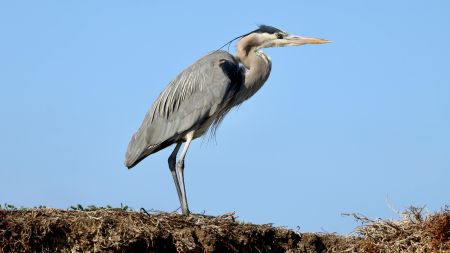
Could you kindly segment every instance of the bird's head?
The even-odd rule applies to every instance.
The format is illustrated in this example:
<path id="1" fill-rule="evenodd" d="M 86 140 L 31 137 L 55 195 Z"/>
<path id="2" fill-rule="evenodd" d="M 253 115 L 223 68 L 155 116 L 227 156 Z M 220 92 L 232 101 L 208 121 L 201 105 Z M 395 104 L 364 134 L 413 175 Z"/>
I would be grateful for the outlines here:
<path id="1" fill-rule="evenodd" d="M 256 49 L 276 47 L 293 46 L 297 46 L 307 44 L 320 44 L 329 43 L 330 41 L 322 39 L 317 38 L 313 38 L 296 35 L 290 34 L 277 28 L 269 26 L 264 25 L 260 25 L 259 28 L 249 33 L 242 36 L 242 40 L 246 40 L 246 44 L 251 47 Z"/>

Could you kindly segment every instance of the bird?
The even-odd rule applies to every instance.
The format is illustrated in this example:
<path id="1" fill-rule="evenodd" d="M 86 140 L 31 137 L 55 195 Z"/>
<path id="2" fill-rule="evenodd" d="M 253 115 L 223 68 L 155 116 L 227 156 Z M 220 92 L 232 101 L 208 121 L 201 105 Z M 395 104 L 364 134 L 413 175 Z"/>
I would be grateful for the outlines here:
<path id="1" fill-rule="evenodd" d="M 328 40 L 301 36 L 288 33 L 272 26 L 260 25 L 255 30 L 239 36 L 230 41 L 220 48 L 207 54 L 182 71 L 160 94 L 149 109 L 140 127 L 132 136 L 125 155 L 125 165 L 129 170 L 148 156 L 174 144 L 175 148 L 168 158 L 168 164 L 177 192 L 183 215 L 190 215 L 186 194 L 186 190 L 184 178 L 184 161 L 191 142 L 209 131 L 215 131 L 229 111 L 254 95 L 264 84 L 267 80 L 271 71 L 272 61 L 261 49 L 266 48 L 328 43 Z M 236 44 L 236 56 L 220 49 L 238 40 Z M 177 155 L 183 143 L 185 143 L 177 161 Z"/>

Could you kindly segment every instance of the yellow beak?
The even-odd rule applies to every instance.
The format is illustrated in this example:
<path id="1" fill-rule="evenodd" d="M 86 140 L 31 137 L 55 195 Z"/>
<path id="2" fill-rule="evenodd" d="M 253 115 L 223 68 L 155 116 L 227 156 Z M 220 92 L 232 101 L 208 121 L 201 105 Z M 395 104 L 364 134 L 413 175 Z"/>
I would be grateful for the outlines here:
<path id="1" fill-rule="evenodd" d="M 306 37 L 295 35 L 289 35 L 284 38 L 286 42 L 286 45 L 295 46 L 295 45 L 314 44 L 321 44 L 330 43 L 331 41 L 323 39 Z"/>

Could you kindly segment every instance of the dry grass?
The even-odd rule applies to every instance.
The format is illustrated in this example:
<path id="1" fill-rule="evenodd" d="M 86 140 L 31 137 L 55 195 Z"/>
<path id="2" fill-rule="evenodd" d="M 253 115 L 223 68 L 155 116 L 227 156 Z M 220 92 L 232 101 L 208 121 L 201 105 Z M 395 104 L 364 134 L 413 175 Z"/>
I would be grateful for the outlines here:
<path id="1" fill-rule="evenodd" d="M 354 247 L 354 252 L 382 253 L 396 253 L 413 252 L 418 253 L 433 252 L 450 252 L 450 212 L 447 206 L 441 212 L 427 215 L 424 214 L 424 208 L 412 207 L 401 213 L 402 220 L 386 220 L 382 219 L 376 220 L 372 220 L 360 214 L 352 214 L 356 219 L 364 224 L 354 230 L 362 240 Z"/>
<path id="2" fill-rule="evenodd" d="M 450 212 L 448 207 L 435 214 L 423 215 L 423 208 L 411 208 L 404 212 L 401 220 L 372 220 L 362 215 L 351 214 L 363 224 L 355 229 L 355 235 L 343 236 L 335 234 L 309 233 L 300 233 L 284 228 L 277 228 L 270 225 L 257 225 L 239 222 L 233 214 L 214 217 L 202 215 L 184 216 L 174 213 L 157 212 L 151 213 L 131 211 L 127 208 L 81 208 L 73 207 L 74 211 L 45 208 L 24 209 L 8 208 L 0 209 L 0 253 L 13 252 L 292 252 L 310 253 L 319 252 L 366 252 L 370 253 L 423 252 L 450 252 Z"/>
<path id="3" fill-rule="evenodd" d="M 301 237 L 296 233 L 284 228 L 275 228 L 270 225 L 255 225 L 236 222 L 233 213 L 216 217 L 197 215 L 187 217 L 174 213 L 164 213 L 160 212 L 151 214 L 126 211 L 119 209 L 100 209 L 92 211 L 69 211 L 45 208 L 43 209 L 9 210 L 0 210 L 0 252 L 286 252 L 291 248 L 295 248 Z"/>

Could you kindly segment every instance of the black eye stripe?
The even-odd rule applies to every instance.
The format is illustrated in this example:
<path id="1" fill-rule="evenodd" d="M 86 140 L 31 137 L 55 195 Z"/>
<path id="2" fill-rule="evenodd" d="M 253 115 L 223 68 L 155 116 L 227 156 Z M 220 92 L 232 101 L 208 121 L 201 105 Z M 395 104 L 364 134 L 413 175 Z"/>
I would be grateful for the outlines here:
<path id="1" fill-rule="evenodd" d="M 279 33 L 277 35 L 277 39 L 283 39 L 283 34 Z"/>

